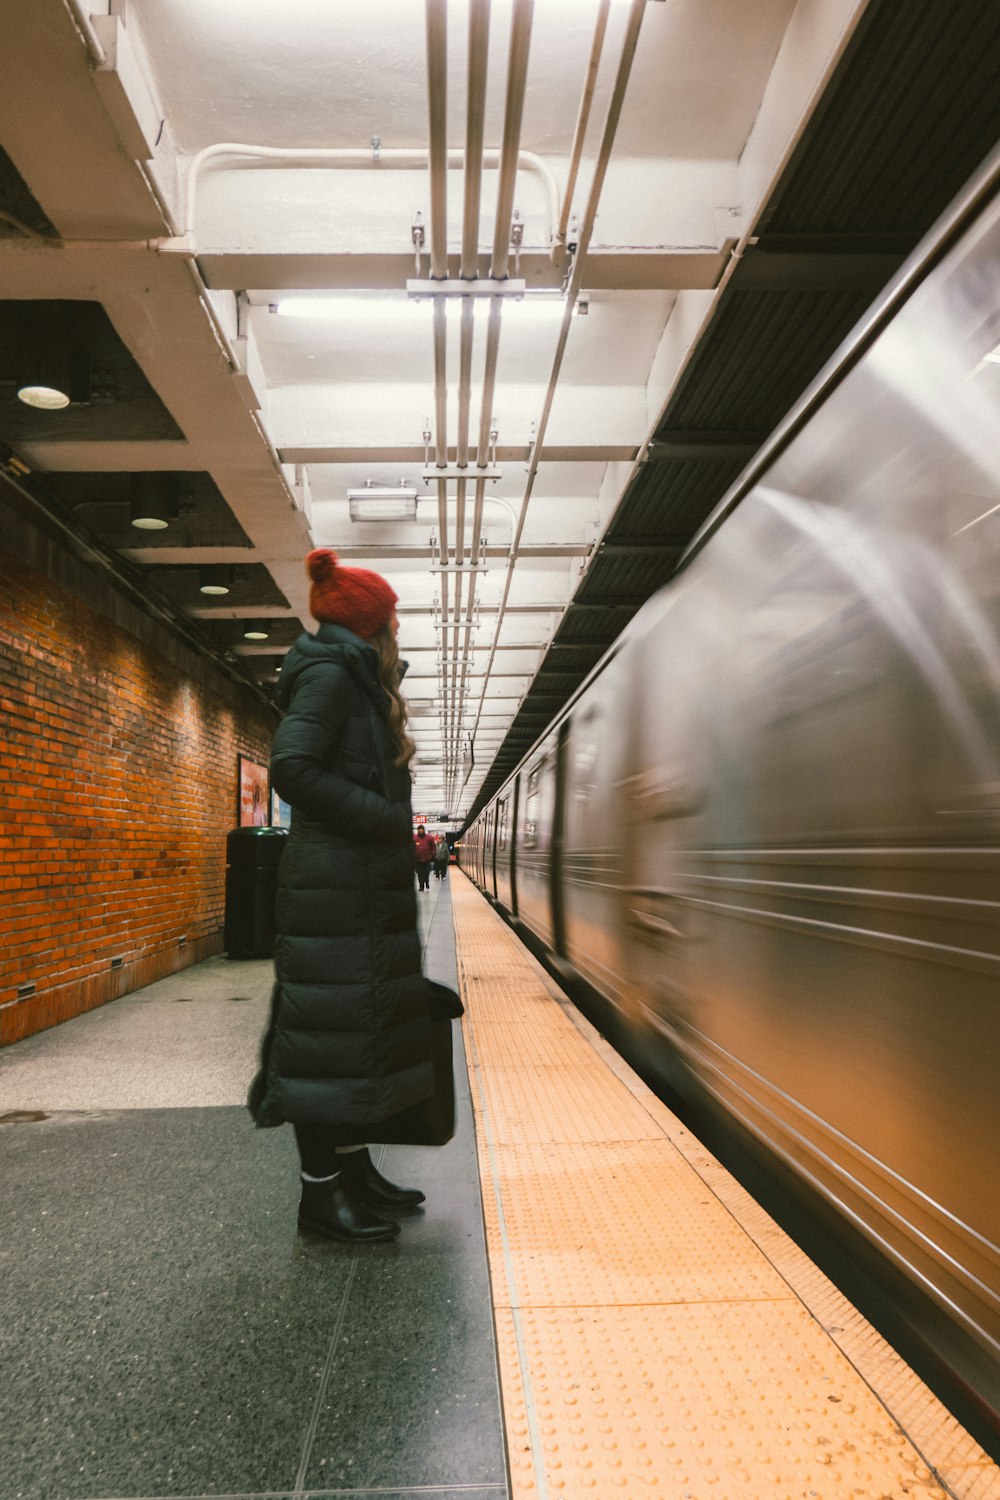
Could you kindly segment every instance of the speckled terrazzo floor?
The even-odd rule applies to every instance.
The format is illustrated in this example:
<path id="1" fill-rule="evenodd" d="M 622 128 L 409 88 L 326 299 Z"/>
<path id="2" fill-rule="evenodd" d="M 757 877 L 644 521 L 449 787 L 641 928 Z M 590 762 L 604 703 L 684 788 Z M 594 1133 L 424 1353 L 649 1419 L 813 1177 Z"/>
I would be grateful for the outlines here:
<path id="1" fill-rule="evenodd" d="M 254 1131 L 241 1104 L 267 1005 L 270 964 L 218 958 L 0 1053 L 0 1167 L 0 1365 L 2 1369 L 0 1490 L 3 1500 L 137 1500 L 141 1497 L 204 1497 L 379 1496 L 384 1500 L 506 1499 L 507 1487 L 477 1167 L 464 1060 L 457 1057 L 459 1126 L 455 1139 L 441 1151 L 391 1148 L 382 1164 L 390 1176 L 426 1187 L 429 1209 L 405 1221 L 399 1242 L 357 1250 L 297 1238 L 297 1167 L 290 1130 Z M 420 906 L 428 973 L 454 983 L 454 946 L 449 887 L 435 882 Z"/>

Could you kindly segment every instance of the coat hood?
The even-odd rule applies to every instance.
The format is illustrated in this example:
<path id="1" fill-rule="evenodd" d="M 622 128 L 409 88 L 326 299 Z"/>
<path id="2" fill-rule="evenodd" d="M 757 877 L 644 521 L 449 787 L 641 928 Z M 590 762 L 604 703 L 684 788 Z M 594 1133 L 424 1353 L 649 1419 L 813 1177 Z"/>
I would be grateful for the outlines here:
<path id="1" fill-rule="evenodd" d="M 378 658 L 375 649 L 360 637 L 345 627 L 327 623 L 319 626 L 314 635 L 306 631 L 300 635 L 286 656 L 282 665 L 278 690 L 278 701 L 283 710 L 288 708 L 294 688 L 303 673 L 316 664 L 332 663 L 344 666 L 363 679 L 377 685 Z"/>
<path id="2" fill-rule="evenodd" d="M 382 715 L 387 712 L 385 695 L 380 690 L 378 674 L 378 655 L 374 647 L 346 627 L 331 623 L 323 623 L 314 633 L 305 632 L 298 637 L 283 662 L 278 685 L 278 702 L 283 711 L 287 710 L 295 687 L 302 674 L 318 663 L 335 663 L 348 669 L 367 687 L 373 689 L 373 696 Z M 406 675 L 408 663 L 400 661 L 400 680 Z"/>

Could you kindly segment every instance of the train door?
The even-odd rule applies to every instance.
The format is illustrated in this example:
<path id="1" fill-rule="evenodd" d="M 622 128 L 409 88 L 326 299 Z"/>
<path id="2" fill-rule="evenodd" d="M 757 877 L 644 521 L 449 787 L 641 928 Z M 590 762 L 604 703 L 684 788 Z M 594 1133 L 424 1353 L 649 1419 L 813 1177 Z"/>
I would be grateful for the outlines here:
<path id="1" fill-rule="evenodd" d="M 514 779 L 512 790 L 512 804 L 510 820 L 510 895 L 509 908 L 511 916 L 516 919 L 518 915 L 517 868 L 518 859 L 517 834 L 521 787 L 521 777 L 519 773 Z"/>
<path id="2" fill-rule="evenodd" d="M 700 847 L 704 839 L 704 779 L 701 757 L 706 753 L 698 720 L 698 706 L 709 690 L 682 652 L 673 656 L 663 650 L 665 617 L 651 623 L 630 654 L 630 703 L 628 745 L 622 781 L 625 845 L 623 880 L 623 926 L 628 956 L 624 1009 L 636 1020 L 651 1024 L 681 1048 L 692 1009 L 692 967 L 699 943 Z M 679 617 L 672 605 L 666 609 L 673 638 L 687 626 L 696 633 L 698 622 Z M 645 690 L 649 683 L 657 683 L 656 693 Z"/>
<path id="3" fill-rule="evenodd" d="M 576 971 L 617 1004 L 621 1004 L 628 956 L 622 942 L 623 862 L 626 826 L 622 805 L 622 776 L 629 728 L 628 697 L 632 648 L 627 645 L 610 659 L 574 705 L 570 734 L 564 746 L 564 785 L 560 845 L 562 915 L 565 955 Z"/>
<path id="4" fill-rule="evenodd" d="M 523 791 L 518 807 L 518 820 L 516 824 L 518 916 L 527 928 L 548 945 L 553 945 L 555 934 L 553 922 L 551 880 L 552 849 L 556 803 L 556 775 L 557 747 L 555 737 L 551 735 L 521 773 Z"/>
<path id="5" fill-rule="evenodd" d="M 498 848 L 500 839 L 501 823 L 506 817 L 506 798 L 501 798 L 494 803 L 491 818 L 491 837 L 488 855 L 487 878 L 487 890 L 491 897 L 496 899 L 498 894 L 497 879 Z"/>
<path id="6" fill-rule="evenodd" d="M 513 828 L 512 805 L 515 785 L 511 782 L 497 799 L 495 852 L 494 863 L 496 900 L 509 913 L 512 909 L 512 876 Z"/>
<path id="7" fill-rule="evenodd" d="M 481 882 L 483 890 L 491 897 L 495 895 L 493 880 L 493 851 L 494 807 L 490 806 L 486 811 L 483 823 L 483 839 L 481 851 Z"/>
<path id="8" fill-rule="evenodd" d="M 553 938 L 552 942 L 555 952 L 564 957 L 566 950 L 565 935 L 563 853 L 566 789 L 567 745 L 570 733 L 571 719 L 566 719 L 559 726 L 556 746 L 554 784 L 555 802 L 553 814 L 552 848 L 549 872 Z"/>

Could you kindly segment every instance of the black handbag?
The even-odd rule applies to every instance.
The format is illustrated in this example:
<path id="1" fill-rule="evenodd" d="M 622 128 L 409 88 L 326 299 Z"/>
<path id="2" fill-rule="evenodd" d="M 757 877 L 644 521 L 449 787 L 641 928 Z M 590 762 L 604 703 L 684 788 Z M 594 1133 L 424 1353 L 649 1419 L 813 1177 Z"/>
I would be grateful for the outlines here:
<path id="1" fill-rule="evenodd" d="M 452 1052 L 452 1022 L 465 1012 L 458 994 L 449 987 L 432 980 L 425 980 L 429 992 L 431 1047 L 434 1087 L 430 1096 L 378 1125 L 373 1135 L 379 1143 L 413 1145 L 444 1145 L 453 1137 L 455 1126 L 455 1101 Z"/>

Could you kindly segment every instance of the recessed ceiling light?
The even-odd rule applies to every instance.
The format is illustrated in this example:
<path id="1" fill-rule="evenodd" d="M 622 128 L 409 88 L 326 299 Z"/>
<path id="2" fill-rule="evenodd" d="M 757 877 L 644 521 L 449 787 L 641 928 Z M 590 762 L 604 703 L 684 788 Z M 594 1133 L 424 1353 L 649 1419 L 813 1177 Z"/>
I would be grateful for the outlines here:
<path id="1" fill-rule="evenodd" d="M 58 388 L 42 385 L 26 385 L 19 388 L 17 392 L 18 399 L 24 404 L 39 410 L 62 410 L 70 404 L 70 398 L 68 394 Z"/>
<path id="2" fill-rule="evenodd" d="M 167 528 L 175 511 L 174 480 L 171 474 L 152 472 L 132 475 L 130 504 L 131 510 L 130 522 L 133 527 L 144 530 L 155 531 Z"/>
<path id="3" fill-rule="evenodd" d="M 200 570 L 199 581 L 199 591 L 204 594 L 212 596 L 221 596 L 226 595 L 230 592 L 231 582 L 229 571 L 224 567 L 205 567 Z"/>

